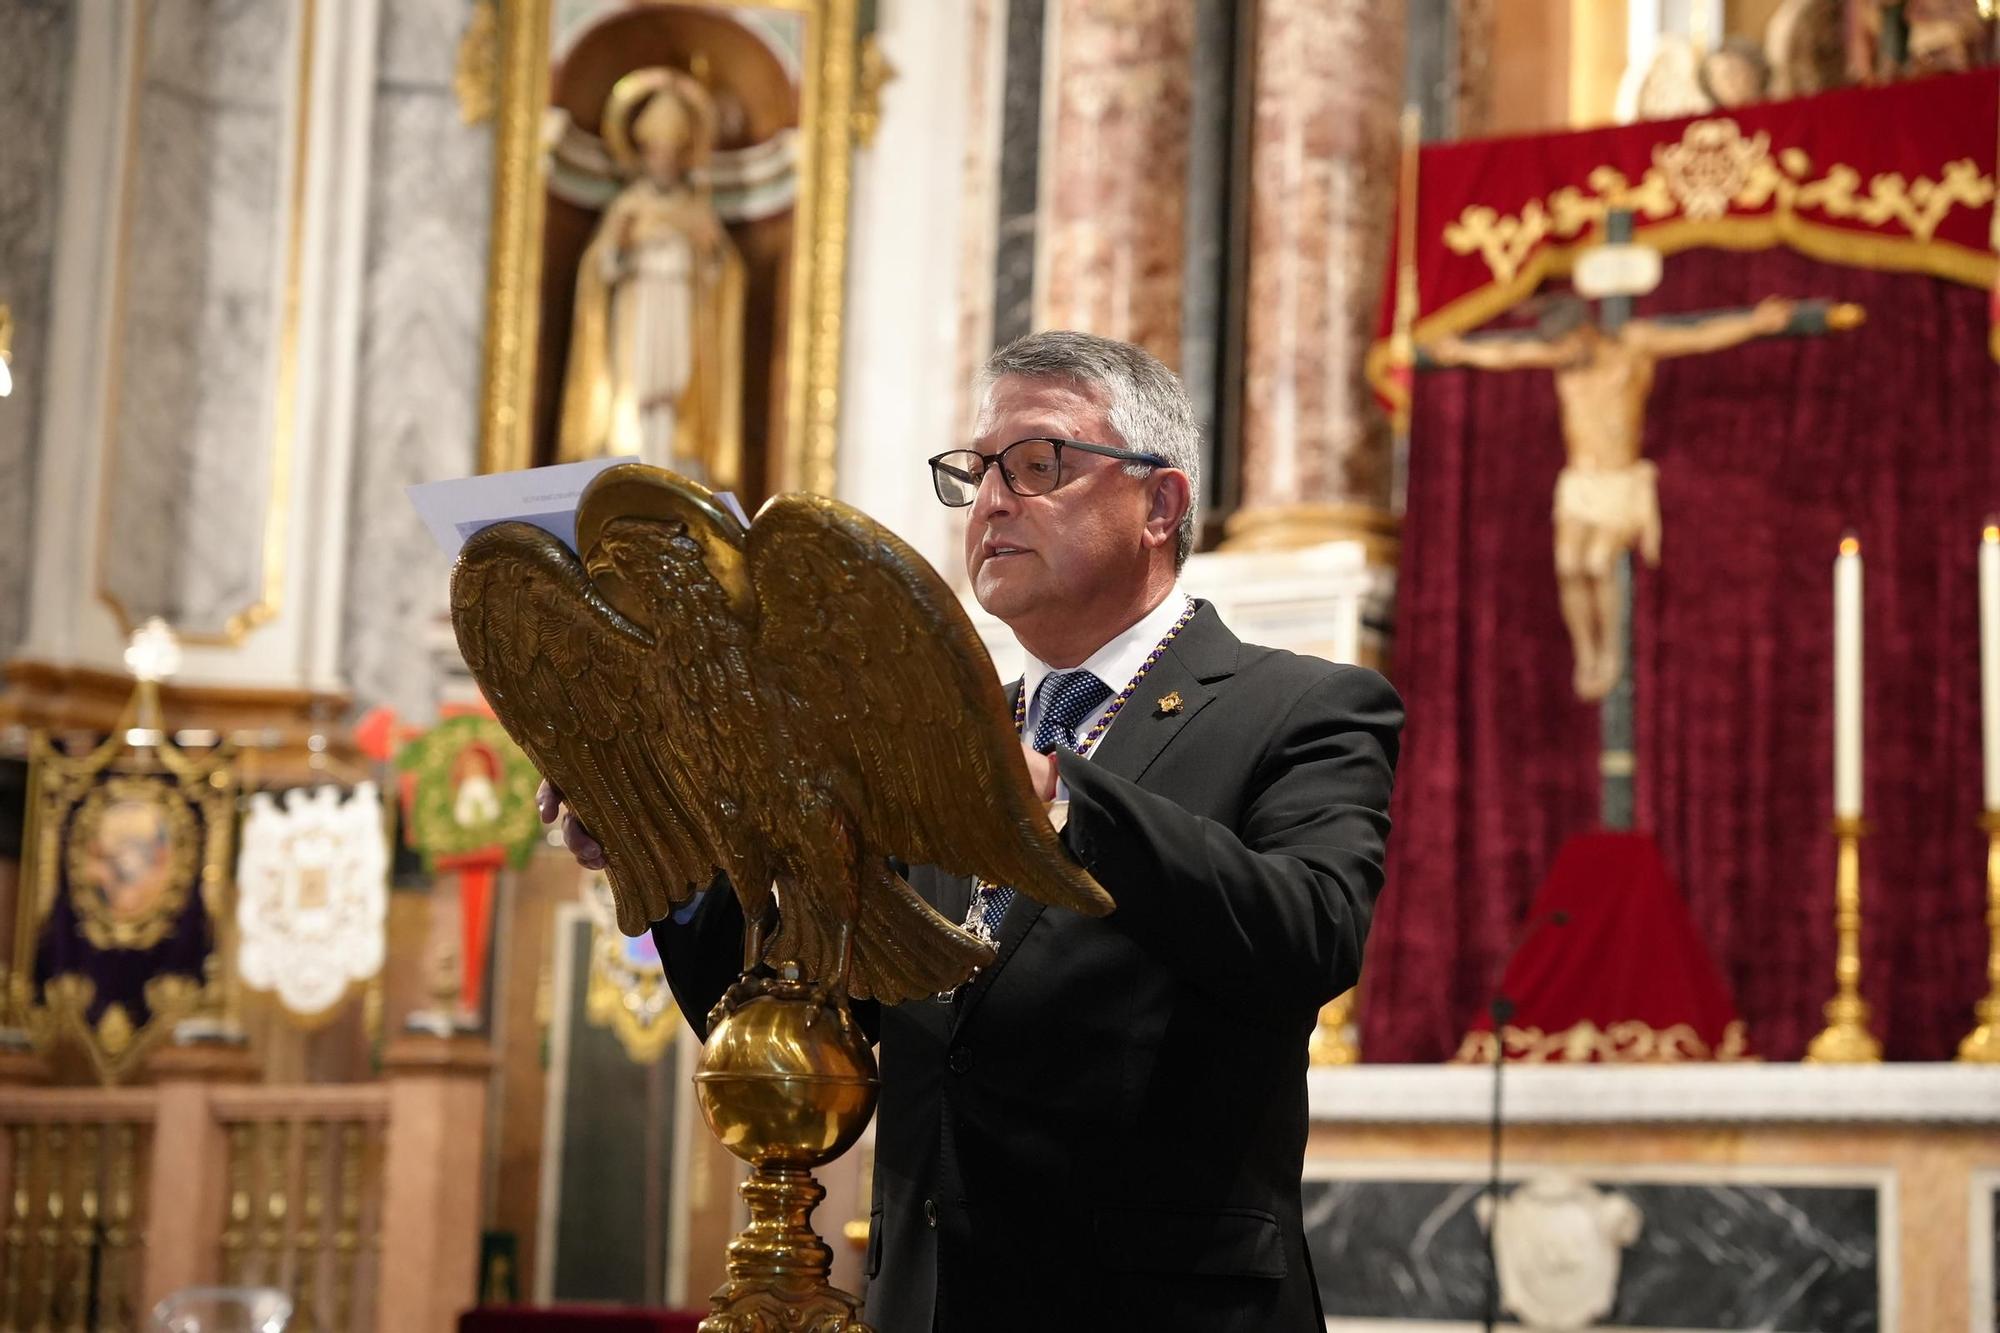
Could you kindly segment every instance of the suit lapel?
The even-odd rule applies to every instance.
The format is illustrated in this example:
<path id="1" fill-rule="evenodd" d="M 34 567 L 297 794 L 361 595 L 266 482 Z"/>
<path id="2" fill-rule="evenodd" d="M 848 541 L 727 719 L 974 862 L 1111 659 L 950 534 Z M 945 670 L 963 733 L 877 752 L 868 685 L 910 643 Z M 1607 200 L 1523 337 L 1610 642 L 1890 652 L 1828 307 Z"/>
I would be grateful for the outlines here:
<path id="1" fill-rule="evenodd" d="M 1216 697 L 1212 684 L 1233 673 L 1241 642 L 1223 625 L 1211 605 L 1204 603 L 1148 674 L 1102 738 L 1090 761 L 1127 780 L 1138 782 L 1177 733 Z"/>
<path id="2" fill-rule="evenodd" d="M 1151 670 L 1104 735 L 1089 762 L 1102 764 L 1121 777 L 1137 782 L 1179 731 L 1214 698 L 1213 683 L 1233 673 L 1241 643 L 1222 623 L 1211 605 L 1204 603 Z M 964 1024 L 1044 910 L 1043 904 L 1018 892 L 999 924 L 996 957 L 963 991 L 955 1007 L 955 1026 Z M 954 922 L 962 921 L 970 900 L 971 880 L 956 880 L 944 896 L 958 907 Z M 1022 684 L 1017 680 L 1008 692 L 1010 710 L 1016 705 Z M 1162 707 L 1160 701 L 1179 693 L 1179 707 Z"/>

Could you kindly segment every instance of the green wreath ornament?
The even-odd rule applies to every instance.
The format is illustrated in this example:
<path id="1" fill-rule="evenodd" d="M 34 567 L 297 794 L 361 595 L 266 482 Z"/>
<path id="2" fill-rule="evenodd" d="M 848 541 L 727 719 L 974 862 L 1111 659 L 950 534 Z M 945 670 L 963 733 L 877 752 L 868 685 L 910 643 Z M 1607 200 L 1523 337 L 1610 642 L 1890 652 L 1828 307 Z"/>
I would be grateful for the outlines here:
<path id="1" fill-rule="evenodd" d="M 469 713 L 445 719 L 403 746 L 396 755 L 396 766 L 413 778 L 406 839 L 435 873 L 437 860 L 500 849 L 513 866 L 524 865 L 543 833 L 535 799 L 541 775 L 493 717 Z"/>

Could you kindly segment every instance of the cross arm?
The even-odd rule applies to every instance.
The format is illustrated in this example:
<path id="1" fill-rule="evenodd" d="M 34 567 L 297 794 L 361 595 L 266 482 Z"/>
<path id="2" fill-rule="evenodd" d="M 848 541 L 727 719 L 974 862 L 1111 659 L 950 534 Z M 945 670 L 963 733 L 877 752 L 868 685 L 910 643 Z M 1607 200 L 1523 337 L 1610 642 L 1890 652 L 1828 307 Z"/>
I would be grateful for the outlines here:
<path id="1" fill-rule="evenodd" d="M 1754 307 L 1630 321 L 1623 335 L 1634 346 L 1661 358 L 1691 355 L 1723 350 L 1760 337 L 1787 336 L 1813 336 L 1857 327 L 1865 316 L 1861 306 L 1817 300 L 1767 299 Z"/>
<path id="2" fill-rule="evenodd" d="M 1566 364 L 1572 357 L 1566 340 L 1551 341 L 1531 334 L 1500 333 L 1470 336 L 1449 336 L 1420 343 L 1416 350 L 1416 366 L 1419 370 L 1459 366 L 1492 370 L 1529 369 L 1551 369 Z"/>

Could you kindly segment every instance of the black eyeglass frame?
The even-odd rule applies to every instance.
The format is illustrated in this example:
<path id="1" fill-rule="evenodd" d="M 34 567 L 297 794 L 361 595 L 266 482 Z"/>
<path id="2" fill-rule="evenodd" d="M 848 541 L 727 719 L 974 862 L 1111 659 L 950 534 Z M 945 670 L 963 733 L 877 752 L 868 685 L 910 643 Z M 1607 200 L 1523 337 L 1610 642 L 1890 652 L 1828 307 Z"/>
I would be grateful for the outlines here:
<path id="1" fill-rule="evenodd" d="M 1051 493 L 1063 485 L 1062 456 L 1065 447 L 1122 461 L 1143 463 L 1153 467 L 1170 467 L 1172 462 L 1161 455 L 1061 437 L 1033 436 L 1014 441 L 993 454 L 985 454 L 973 449 L 963 448 L 946 451 L 927 460 L 933 475 L 934 492 L 941 503 L 954 508 L 968 507 L 975 502 L 977 489 L 982 485 L 985 473 L 997 466 L 1004 484 L 1018 497 L 1031 498 Z M 1047 491 L 1030 492 L 1021 490 L 1015 483 L 1012 472 L 1002 462 L 1005 455 L 1022 444 L 1043 443 L 1053 446 L 1055 452 L 1056 480 Z M 958 503 L 945 498 L 941 484 L 946 473 L 974 488 L 974 496 Z M 970 454 L 980 459 L 984 465 L 980 474 L 975 476 L 948 466 L 942 461 L 957 454 Z"/>

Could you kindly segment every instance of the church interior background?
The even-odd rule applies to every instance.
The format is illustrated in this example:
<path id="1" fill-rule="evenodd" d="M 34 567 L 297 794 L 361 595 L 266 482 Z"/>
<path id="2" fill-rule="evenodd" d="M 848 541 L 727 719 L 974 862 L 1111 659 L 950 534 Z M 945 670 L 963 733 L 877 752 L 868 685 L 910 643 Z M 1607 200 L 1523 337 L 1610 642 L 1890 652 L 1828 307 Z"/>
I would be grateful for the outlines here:
<path id="1" fill-rule="evenodd" d="M 1182 374 L 1208 439 L 1200 547 L 1183 578 L 1246 638 L 1381 668 L 1409 705 L 1388 878 L 1361 986 L 1327 1009 L 1314 1042 L 1305 1216 L 1330 1329 L 1476 1328 L 1493 1264 L 1503 1316 L 1532 1329 L 2000 1330 L 2000 211 L 2000 12 L 1968 0 L 0 0 L 0 531 L 0 1199 L 0 1328 L 137 1329 L 175 1292 L 222 1285 L 282 1291 L 300 1330 L 520 1329 L 629 1311 L 633 1328 L 693 1328 L 738 1222 L 738 1166 L 702 1129 L 689 1084 L 696 1051 L 645 940 L 619 934 L 604 886 L 544 836 L 530 768 L 482 706 L 451 640 L 448 564 L 404 492 L 414 484 L 625 452 L 690 470 L 754 504 L 786 489 L 830 492 L 885 522 L 959 587 L 954 514 L 935 503 L 921 459 L 968 437 L 976 366 L 1022 332 L 1068 326 L 1139 342 Z M 866 1141 L 822 1173 L 837 1280 L 858 1290 L 868 1225 Z M 1536 360 L 1569 319 L 1599 329 L 1599 377 Z M 1588 542 L 1622 515 L 1650 535 L 1622 554 Z M 1020 649 L 966 600 L 1003 676 Z M 1564 470 L 1617 455 L 1616 486 Z"/>

